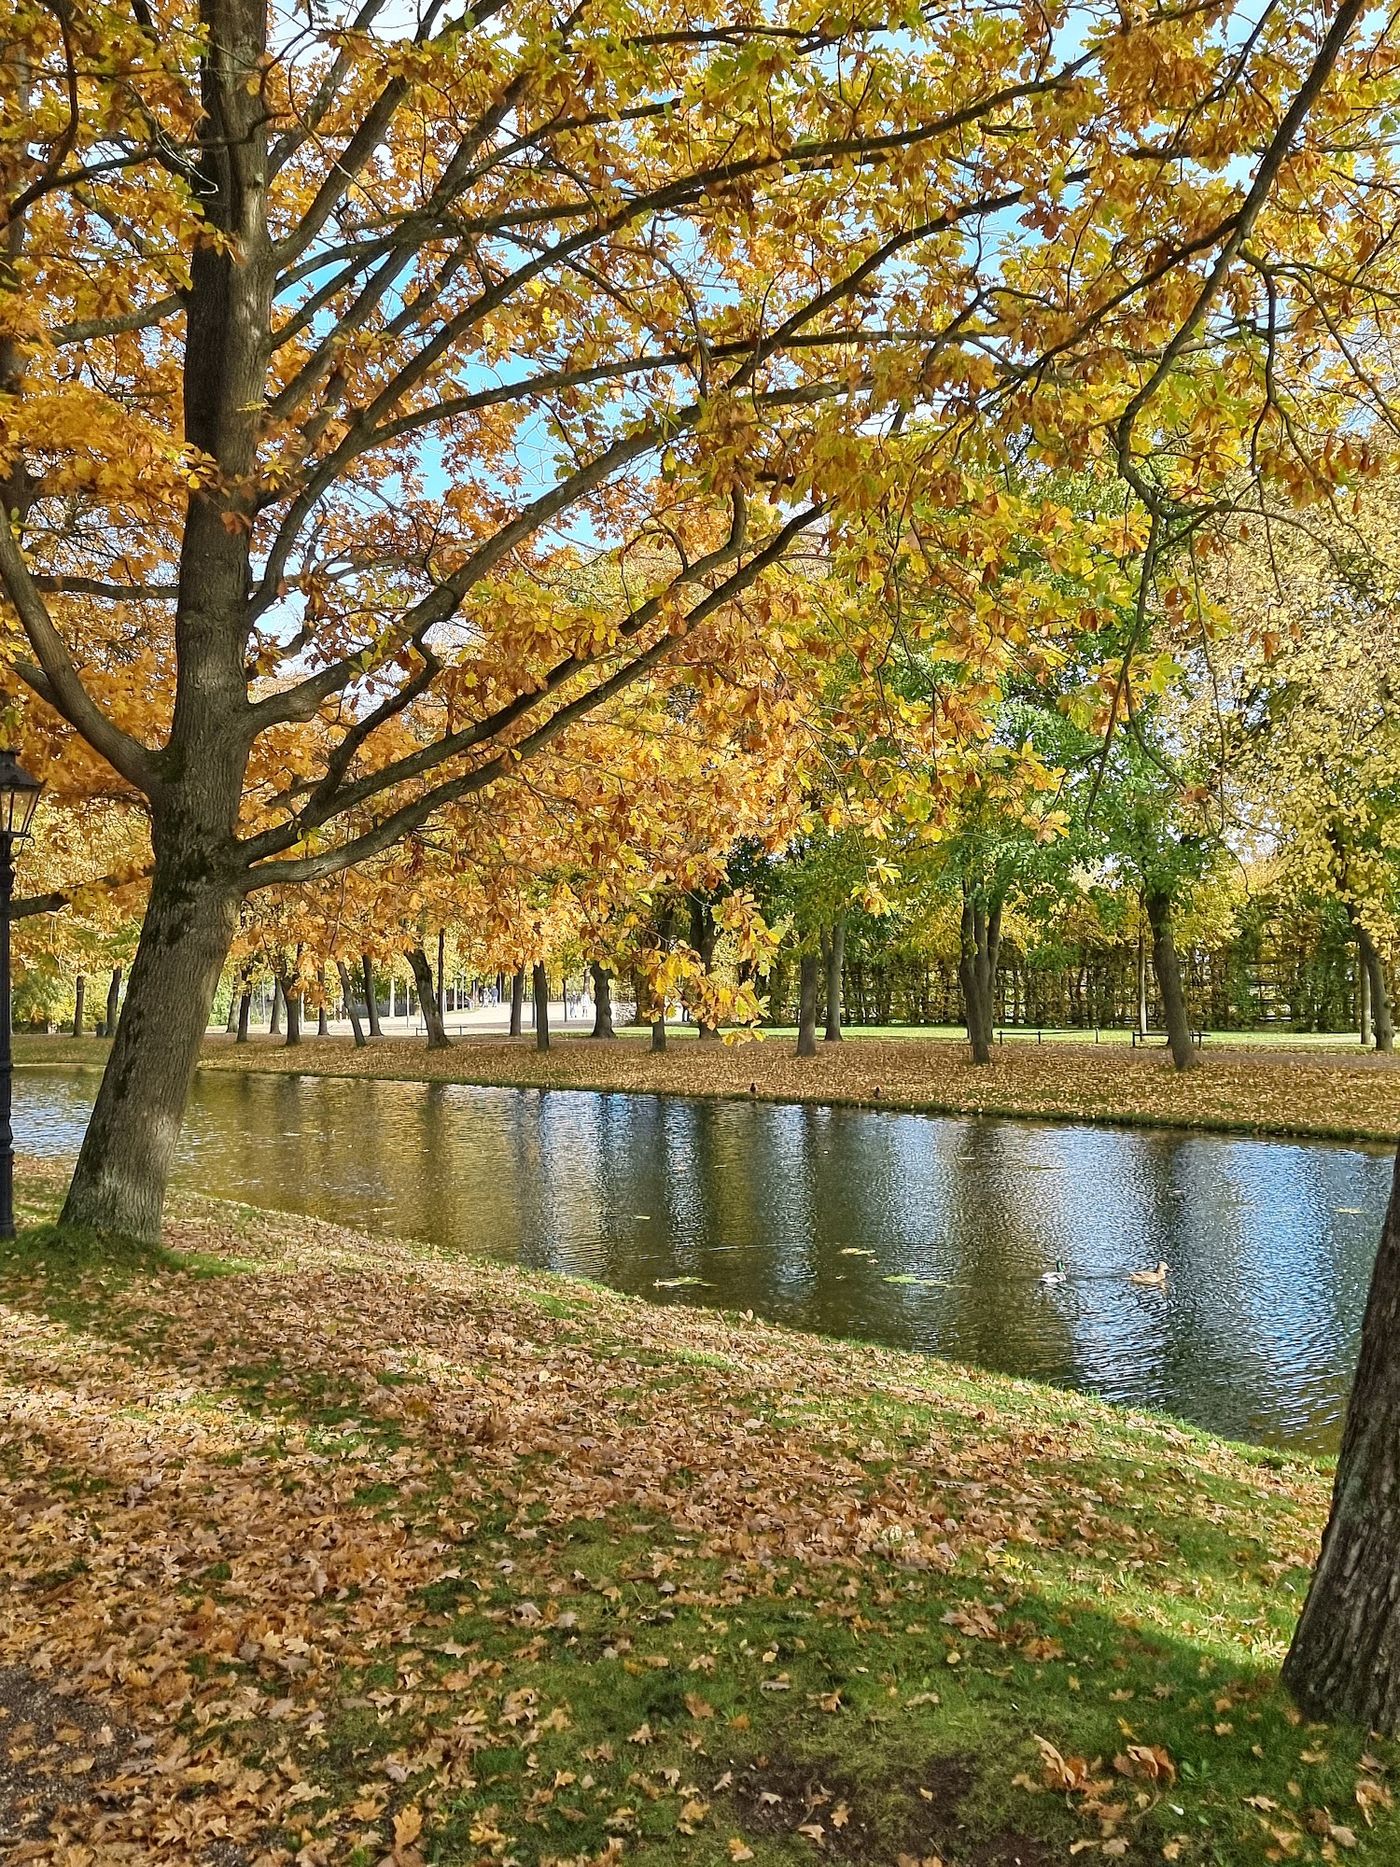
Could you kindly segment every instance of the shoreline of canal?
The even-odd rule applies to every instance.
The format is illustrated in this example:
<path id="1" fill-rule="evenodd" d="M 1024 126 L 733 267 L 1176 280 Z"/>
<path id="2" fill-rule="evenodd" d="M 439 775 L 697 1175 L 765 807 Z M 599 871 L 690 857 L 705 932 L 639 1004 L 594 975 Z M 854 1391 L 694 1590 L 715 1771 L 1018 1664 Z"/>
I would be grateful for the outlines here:
<path id="1" fill-rule="evenodd" d="M 1365 1056 L 1249 1052 L 1218 1053 L 1184 1076 L 1171 1072 L 1155 1054 L 1068 1043 L 1001 1056 L 980 1071 L 966 1061 L 963 1047 L 944 1040 L 854 1038 L 806 1063 L 774 1039 L 700 1047 L 682 1042 L 657 1055 L 628 1038 L 610 1044 L 569 1035 L 544 1052 L 523 1048 L 531 1039 L 460 1039 L 446 1051 L 428 1052 L 414 1039 L 391 1037 L 354 1049 L 346 1038 L 309 1038 L 291 1049 L 264 1039 L 244 1047 L 209 1039 L 198 1066 L 203 1073 L 279 1075 L 544 1091 L 570 1091 L 837 1108 L 1154 1131 L 1200 1133 L 1388 1148 L 1400 1144 L 1400 1069 L 1378 1067 Z M 18 1038 L 16 1067 L 103 1067 L 108 1046 L 97 1038 Z M 1336 1118 L 1335 1103 L 1354 1100 L 1358 1082 L 1374 1093 L 1385 1119 Z"/>

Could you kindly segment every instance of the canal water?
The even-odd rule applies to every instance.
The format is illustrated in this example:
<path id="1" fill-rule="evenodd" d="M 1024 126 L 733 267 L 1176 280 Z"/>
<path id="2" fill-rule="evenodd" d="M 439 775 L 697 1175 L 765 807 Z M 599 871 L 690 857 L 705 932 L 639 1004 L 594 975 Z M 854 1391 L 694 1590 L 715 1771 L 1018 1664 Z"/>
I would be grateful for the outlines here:
<path id="1" fill-rule="evenodd" d="M 1329 1144 L 566 1090 L 546 1092 L 210 1072 L 199 1077 L 183 1135 L 178 1180 L 206 1192 L 590 1278 L 653 1300 L 738 1308 L 805 1329 L 908 1347 L 1170 1413 L 1232 1437 L 1323 1451 L 1336 1445 L 1391 1168 L 1388 1152 Z M 40 1067 L 17 1072 L 15 1130 L 22 1151 L 64 1156 L 76 1150 L 98 1079 L 95 1071 Z M 1171 1270 L 1165 1291 L 1133 1285 L 1129 1274 L 1165 1259 Z"/>

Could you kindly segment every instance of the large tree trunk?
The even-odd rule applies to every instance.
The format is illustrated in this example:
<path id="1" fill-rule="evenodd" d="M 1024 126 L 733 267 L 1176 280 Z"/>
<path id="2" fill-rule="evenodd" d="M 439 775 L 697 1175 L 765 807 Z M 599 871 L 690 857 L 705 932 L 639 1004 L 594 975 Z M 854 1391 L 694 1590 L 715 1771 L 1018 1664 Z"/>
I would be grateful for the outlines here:
<path id="1" fill-rule="evenodd" d="M 447 1048 L 449 1044 L 434 983 L 432 965 L 420 944 L 407 950 L 407 956 L 413 976 L 425 1022 L 428 1050 L 439 1050 Z"/>
<path id="2" fill-rule="evenodd" d="M 814 1057 L 817 1053 L 817 1004 L 822 963 L 821 956 L 817 951 L 801 954 L 799 973 L 799 1001 L 797 1055 L 801 1057 Z"/>
<path id="3" fill-rule="evenodd" d="M 603 1039 L 615 1038 L 611 991 L 612 975 L 607 968 L 595 962 L 590 968 L 594 991 L 595 1015 L 591 1037 Z"/>
<path id="4" fill-rule="evenodd" d="M 370 1038 L 379 1039 L 382 1034 L 371 957 L 367 954 L 363 954 L 361 962 L 366 1008 L 366 1017 Z"/>
<path id="5" fill-rule="evenodd" d="M 986 908 L 965 890 L 960 921 L 960 949 L 958 973 L 973 1063 L 989 1065 L 995 1030 L 995 1002 L 1002 904 L 999 898 Z"/>
<path id="6" fill-rule="evenodd" d="M 72 1024 L 72 1035 L 76 1038 L 84 1035 L 85 1023 L 85 1004 L 86 976 L 80 972 L 75 979 L 75 1006 Z"/>
<path id="7" fill-rule="evenodd" d="M 336 964 L 346 1008 L 347 1016 L 351 1024 L 355 1048 L 364 1047 L 366 1041 L 363 1027 L 356 1009 L 351 979 L 347 966 L 342 959 L 337 959 Z"/>
<path id="8" fill-rule="evenodd" d="M 532 991 L 536 1048 L 540 1051 L 547 1051 L 550 1046 L 549 1013 L 549 994 L 547 970 L 543 962 L 535 962 L 532 971 Z"/>
<path id="9" fill-rule="evenodd" d="M 509 1036 L 514 1037 L 521 1036 L 523 1029 L 523 1009 L 525 978 L 525 971 L 522 966 L 512 976 L 511 982 L 509 1024 Z"/>
<path id="10" fill-rule="evenodd" d="M 126 1000 L 63 1211 L 63 1222 L 149 1242 L 158 1242 L 165 1190 L 182 1119 L 218 981 L 237 922 L 238 892 L 179 849 L 163 849 L 159 835 L 150 898 L 129 982 Z"/>
<path id="11" fill-rule="evenodd" d="M 846 924 L 844 914 L 834 920 L 830 933 L 827 948 L 826 1008 L 825 1041 L 838 1042 L 843 1039 L 842 1020 Z"/>
<path id="12" fill-rule="evenodd" d="M 1400 1731 L 1400 1158 L 1399 1154 L 1363 1325 L 1358 1366 L 1350 1397 L 1329 1520 L 1312 1584 L 1282 1673 L 1287 1686 L 1308 1717 L 1353 1724 L 1391 1736 Z"/>
<path id="13" fill-rule="evenodd" d="M 1171 897 L 1165 890 L 1149 889 L 1146 895 L 1146 906 L 1152 933 L 1152 953 L 1154 972 L 1162 1004 L 1169 1047 L 1174 1065 L 1179 1071 L 1194 1067 L 1198 1059 L 1193 1044 L 1171 924 Z"/>

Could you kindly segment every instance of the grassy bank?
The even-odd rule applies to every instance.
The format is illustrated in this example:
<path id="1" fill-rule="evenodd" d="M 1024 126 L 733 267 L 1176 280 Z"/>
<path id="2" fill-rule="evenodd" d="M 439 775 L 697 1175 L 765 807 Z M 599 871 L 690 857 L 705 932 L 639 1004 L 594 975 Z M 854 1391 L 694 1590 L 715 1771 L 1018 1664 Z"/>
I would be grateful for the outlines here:
<path id="1" fill-rule="evenodd" d="M 220 1036 L 206 1043 L 204 1067 L 540 1087 L 575 1087 L 712 1096 L 744 1096 L 1030 1117 L 1394 1142 L 1400 1138 L 1400 1058 L 1277 1047 L 1205 1051 L 1199 1068 L 1179 1075 L 1161 1051 L 1074 1042 L 1006 1044 L 986 1068 L 975 1068 L 962 1043 L 914 1038 L 860 1038 L 821 1047 L 816 1058 L 797 1060 L 791 1038 L 774 1035 L 759 1040 L 701 1045 L 692 1039 L 674 1041 L 663 1055 L 653 1055 L 644 1041 L 559 1037 L 546 1055 L 535 1051 L 532 1039 L 469 1038 L 433 1054 L 416 1038 L 390 1038 L 356 1050 L 346 1038 L 308 1039 L 291 1051 L 265 1036 L 240 1047 Z M 18 1040 L 19 1061 L 101 1061 L 107 1047 L 96 1039 L 29 1038 Z"/>
<path id="2" fill-rule="evenodd" d="M 1274 1680 L 1325 1509 L 1327 1473 L 1311 1461 L 1231 1447 L 1167 1423 L 895 1352 L 828 1343 L 717 1314 L 653 1307 L 586 1286 L 208 1201 L 184 1200 L 161 1261 L 108 1265 L 41 1239 L 0 1258 L 4 1613 L 0 1631 L 0 1829 L 11 1859 L 333 1863 L 862 1863 L 862 1867 L 1056 1867 L 1072 1858 L 1218 1864 L 1397 1859 L 1391 1748 L 1300 1724 Z M 22 1188 L 30 1220 L 50 1212 L 57 1189 L 35 1175 Z"/>

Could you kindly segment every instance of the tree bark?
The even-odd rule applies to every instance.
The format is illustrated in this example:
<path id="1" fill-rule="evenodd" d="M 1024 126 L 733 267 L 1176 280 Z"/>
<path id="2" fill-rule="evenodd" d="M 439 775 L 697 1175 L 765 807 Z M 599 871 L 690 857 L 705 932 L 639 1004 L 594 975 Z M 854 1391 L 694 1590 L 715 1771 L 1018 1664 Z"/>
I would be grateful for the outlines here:
<path id="1" fill-rule="evenodd" d="M 78 973 L 75 982 L 75 1006 L 72 1025 L 72 1035 L 76 1038 L 84 1035 L 85 1021 L 85 1003 L 86 975 Z"/>
<path id="2" fill-rule="evenodd" d="M 509 1035 L 513 1037 L 521 1036 L 523 1028 L 523 1008 L 525 977 L 524 967 L 520 967 L 512 976 L 510 998 Z"/>
<path id="3" fill-rule="evenodd" d="M 407 950 L 406 956 L 410 965 L 424 1018 L 427 1035 L 427 1049 L 432 1050 L 446 1049 L 449 1044 L 434 983 L 432 966 L 422 946 L 418 945 Z"/>
<path id="4" fill-rule="evenodd" d="M 165 1190 L 182 1119 L 213 999 L 236 925 L 239 899 L 235 888 L 158 829 L 150 898 L 130 976 L 125 1004 L 63 1210 L 63 1223 L 152 1243 L 159 1239 Z"/>
<path id="5" fill-rule="evenodd" d="M 346 1008 L 347 1016 L 351 1024 L 355 1048 L 364 1047 L 366 1041 L 363 1027 L 356 1009 L 349 971 L 344 961 L 338 958 L 336 964 Z"/>
<path id="6" fill-rule="evenodd" d="M 595 1015 L 591 1037 L 610 1040 L 615 1037 L 611 990 L 612 975 L 607 968 L 595 962 L 590 968 L 594 991 Z"/>
<path id="7" fill-rule="evenodd" d="M 799 973 L 799 1007 L 797 1049 L 797 1057 L 814 1057 L 817 1053 L 817 1002 L 822 962 L 819 951 L 801 954 Z"/>
<path id="8" fill-rule="evenodd" d="M 1363 1325 L 1358 1366 L 1349 1402 L 1328 1524 L 1309 1592 L 1283 1671 L 1284 1682 L 1307 1717 L 1353 1724 L 1391 1736 L 1400 1731 L 1400 1161 L 1398 1157 Z"/>
<path id="9" fill-rule="evenodd" d="M 368 1030 L 371 1038 L 378 1039 L 382 1036 L 371 957 L 367 954 L 363 954 L 361 961 Z"/>
<path id="10" fill-rule="evenodd" d="M 272 988 L 272 1000 L 269 1017 L 269 1035 L 273 1036 L 281 1034 L 284 1004 L 284 994 L 280 979 L 274 976 Z"/>
<path id="11" fill-rule="evenodd" d="M 231 981 L 229 1007 L 226 1023 L 226 1035 L 235 1036 L 238 1026 L 239 1007 L 245 980 L 245 968 L 240 967 L 234 974 Z M 109 1016 L 111 1003 L 111 993 L 109 988 Z"/>
<path id="12" fill-rule="evenodd" d="M 249 1042 L 249 1028 L 252 998 L 251 986 L 245 983 L 238 1002 L 237 1024 L 234 1042 L 242 1044 Z"/>
<path id="13" fill-rule="evenodd" d="M 1180 1071 L 1194 1067 L 1198 1060 L 1192 1041 L 1187 1010 L 1171 923 L 1171 896 L 1163 889 L 1149 889 L 1146 894 L 1146 906 L 1152 933 L 1153 968 L 1162 1004 L 1169 1048 L 1175 1067 Z"/>
<path id="14" fill-rule="evenodd" d="M 830 931 L 827 950 L 826 1009 L 825 1042 L 840 1042 L 843 1037 L 842 1024 L 846 923 L 844 914 L 834 920 Z"/>
<path id="15" fill-rule="evenodd" d="M 533 1000 L 536 1050 L 547 1051 L 550 1046 L 549 1015 L 549 994 L 547 970 L 543 962 L 535 962 L 532 971 L 532 994 Z"/>
<path id="16" fill-rule="evenodd" d="M 1370 975 L 1369 970 L 1362 959 L 1358 966 L 1359 1024 L 1359 1037 L 1362 1048 L 1369 1048 L 1373 1038 L 1370 998 Z"/>
<path id="17" fill-rule="evenodd" d="M 986 908 L 965 889 L 960 922 L 960 951 L 958 973 L 963 1001 L 965 1021 L 974 1064 L 990 1064 L 995 1022 L 995 995 L 1003 904 L 998 897 Z"/>

